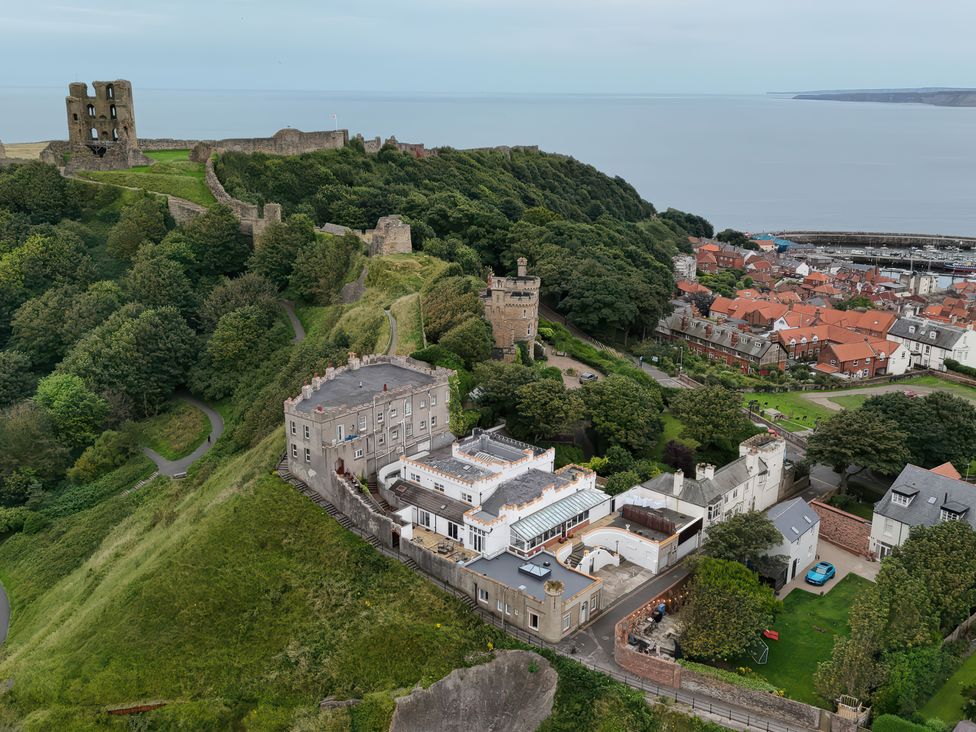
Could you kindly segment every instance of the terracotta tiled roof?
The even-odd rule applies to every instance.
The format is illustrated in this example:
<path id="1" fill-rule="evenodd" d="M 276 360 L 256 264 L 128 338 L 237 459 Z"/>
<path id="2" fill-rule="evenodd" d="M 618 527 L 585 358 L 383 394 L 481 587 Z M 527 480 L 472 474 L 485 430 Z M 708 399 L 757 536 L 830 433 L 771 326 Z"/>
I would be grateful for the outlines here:
<path id="1" fill-rule="evenodd" d="M 946 477 L 952 478 L 958 480 L 962 477 L 958 470 L 953 466 L 951 462 L 947 462 L 943 464 L 931 469 L 930 472 Z"/>

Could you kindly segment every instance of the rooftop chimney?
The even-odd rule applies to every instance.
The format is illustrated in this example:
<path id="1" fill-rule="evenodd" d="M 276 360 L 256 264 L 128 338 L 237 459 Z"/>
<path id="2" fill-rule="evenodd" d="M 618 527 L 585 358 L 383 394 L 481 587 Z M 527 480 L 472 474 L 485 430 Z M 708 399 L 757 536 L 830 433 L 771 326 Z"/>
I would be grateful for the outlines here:
<path id="1" fill-rule="evenodd" d="M 524 257 L 519 257 L 517 261 L 517 273 L 519 277 L 525 277 L 527 274 L 527 259 Z"/>
<path id="2" fill-rule="evenodd" d="M 672 489 L 673 495 L 678 496 L 683 488 L 684 474 L 683 470 L 679 468 L 675 472 L 673 478 L 673 487 Z"/>
<path id="3" fill-rule="evenodd" d="M 387 385 L 385 382 L 383 385 L 383 391 L 386 392 L 387 390 Z"/>

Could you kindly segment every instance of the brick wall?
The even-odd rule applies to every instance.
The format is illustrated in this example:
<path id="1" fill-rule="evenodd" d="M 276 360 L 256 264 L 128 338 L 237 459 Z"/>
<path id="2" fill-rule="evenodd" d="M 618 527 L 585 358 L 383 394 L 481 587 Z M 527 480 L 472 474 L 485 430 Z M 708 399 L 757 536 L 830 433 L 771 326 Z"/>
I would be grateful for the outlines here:
<path id="1" fill-rule="evenodd" d="M 869 548 L 871 522 L 827 504 L 814 500 L 809 504 L 817 513 L 820 518 L 820 538 L 851 552 L 868 558 L 872 557 Z"/>

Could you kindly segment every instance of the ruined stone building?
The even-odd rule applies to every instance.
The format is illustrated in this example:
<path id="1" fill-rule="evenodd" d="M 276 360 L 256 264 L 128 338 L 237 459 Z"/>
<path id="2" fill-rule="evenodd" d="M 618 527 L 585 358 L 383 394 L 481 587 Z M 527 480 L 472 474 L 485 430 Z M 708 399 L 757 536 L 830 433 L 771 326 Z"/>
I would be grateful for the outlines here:
<path id="1" fill-rule="evenodd" d="M 412 253 L 411 227 L 403 221 L 399 215 L 390 215 L 382 217 L 378 220 L 375 228 L 366 232 L 366 238 L 370 256 L 400 253 Z"/>
<path id="2" fill-rule="evenodd" d="M 497 355 L 506 360 L 514 359 L 518 342 L 532 343 L 535 339 L 538 329 L 538 317 L 540 278 L 527 275 L 527 260 L 523 256 L 517 260 L 517 276 L 498 277 L 493 274 L 489 277 L 488 286 L 482 297 L 482 301 L 486 318 L 492 327 Z"/>
<path id="3" fill-rule="evenodd" d="M 139 149 L 132 96 L 131 82 L 121 80 L 93 82 L 94 94 L 90 95 L 88 85 L 83 82 L 71 82 L 66 100 L 68 143 L 51 143 L 40 156 L 43 161 L 65 167 L 68 171 L 83 169 L 120 169 L 138 165 L 146 165 L 152 163 Z"/>

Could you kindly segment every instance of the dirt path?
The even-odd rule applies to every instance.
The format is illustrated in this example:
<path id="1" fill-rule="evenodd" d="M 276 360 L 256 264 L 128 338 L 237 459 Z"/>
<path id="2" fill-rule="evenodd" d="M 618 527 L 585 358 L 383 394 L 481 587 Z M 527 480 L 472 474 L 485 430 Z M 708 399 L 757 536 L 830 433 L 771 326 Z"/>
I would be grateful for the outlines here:
<path id="1" fill-rule="evenodd" d="M 870 396 L 894 392 L 912 391 L 923 396 L 938 390 L 932 387 L 915 385 L 904 385 L 891 384 L 879 386 L 829 392 L 812 392 L 808 394 L 804 394 L 804 398 L 833 411 L 839 411 L 845 408 L 830 399 L 833 397 L 838 397 L 860 395 L 866 395 Z"/>
<path id="2" fill-rule="evenodd" d="M 283 299 L 278 302 L 290 320 L 294 332 L 293 343 L 297 343 L 303 341 L 306 336 L 304 328 L 299 318 L 297 317 L 293 303 Z"/>
<path id="3" fill-rule="evenodd" d="M 398 342 L 397 324 L 397 320 L 392 314 L 391 310 L 388 309 L 384 311 L 388 319 L 390 326 L 390 333 L 389 344 L 385 354 L 389 355 L 396 354 Z"/>

